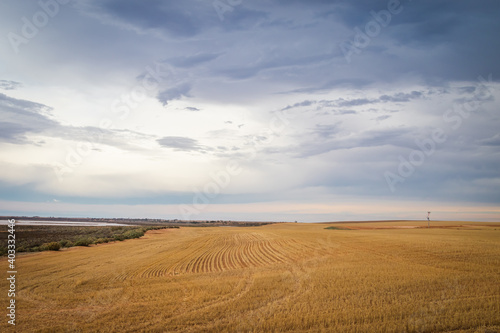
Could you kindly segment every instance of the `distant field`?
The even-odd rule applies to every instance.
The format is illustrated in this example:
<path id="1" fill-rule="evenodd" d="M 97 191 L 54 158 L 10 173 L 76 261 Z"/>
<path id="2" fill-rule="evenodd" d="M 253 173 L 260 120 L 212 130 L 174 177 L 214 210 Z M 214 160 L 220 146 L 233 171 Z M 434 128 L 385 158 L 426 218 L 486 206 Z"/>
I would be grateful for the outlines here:
<path id="1" fill-rule="evenodd" d="M 446 222 L 431 222 L 431 229 L 426 228 L 427 222 L 399 221 L 395 222 L 310 224 L 280 224 L 242 228 L 186 228 L 149 231 L 143 238 L 82 248 L 72 248 L 61 251 L 18 255 L 17 331 L 22 332 L 170 332 L 303 332 L 500 332 L 500 223 Z M 6 300 L 7 280 L 0 279 L 0 292 Z M 9 328 L 3 313 L 0 331 L 7 332 Z M 7 272 L 7 258 L 1 258 L 0 265 Z"/>

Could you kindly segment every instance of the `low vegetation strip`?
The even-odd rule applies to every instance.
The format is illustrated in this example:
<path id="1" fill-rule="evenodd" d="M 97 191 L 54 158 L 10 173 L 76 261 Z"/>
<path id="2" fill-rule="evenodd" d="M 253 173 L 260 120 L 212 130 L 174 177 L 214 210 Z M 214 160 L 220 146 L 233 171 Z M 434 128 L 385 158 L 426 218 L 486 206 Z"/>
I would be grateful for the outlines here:
<path id="1" fill-rule="evenodd" d="M 54 251 L 75 246 L 89 246 L 95 244 L 106 243 L 116 241 L 122 241 L 126 239 L 140 238 L 148 231 L 169 228 L 177 228 L 179 227 L 153 226 L 144 227 L 122 226 L 100 227 L 35 226 L 16 226 L 16 252 L 32 252 L 45 251 L 49 250 Z M 0 231 L 0 256 L 7 255 L 7 241 L 6 230 Z"/>
<path id="2" fill-rule="evenodd" d="M 327 227 L 324 229 L 331 230 L 352 230 L 352 229 L 344 227 L 334 226 L 329 226 L 331 227 Z"/>

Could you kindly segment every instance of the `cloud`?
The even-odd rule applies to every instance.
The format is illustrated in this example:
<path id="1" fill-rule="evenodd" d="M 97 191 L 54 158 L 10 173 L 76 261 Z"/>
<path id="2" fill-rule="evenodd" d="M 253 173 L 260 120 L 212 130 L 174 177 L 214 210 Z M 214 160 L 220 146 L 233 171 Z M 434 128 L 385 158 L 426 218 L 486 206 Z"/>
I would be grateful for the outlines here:
<path id="1" fill-rule="evenodd" d="M 74 126 L 64 125 L 53 119 L 49 118 L 52 108 L 46 105 L 26 100 L 16 99 L 0 93 L 0 114 L 2 121 L 0 121 L 0 141 L 17 144 L 43 144 L 43 139 L 40 143 L 34 141 L 29 137 L 34 135 L 50 137 L 80 142 L 90 142 L 94 145 L 102 144 L 126 150 L 138 150 L 142 148 L 134 142 L 144 140 L 152 140 L 153 136 L 129 130 L 114 130 L 101 128 L 93 126 Z"/>
<path id="2" fill-rule="evenodd" d="M 309 55 L 291 54 L 283 50 L 280 55 L 276 54 L 266 55 L 261 56 L 259 60 L 250 62 L 249 64 L 245 64 L 239 63 L 234 66 L 228 66 L 225 68 L 217 71 L 218 74 L 233 79 L 239 79 L 239 80 L 252 78 L 264 72 L 276 72 L 276 76 L 281 77 L 281 71 L 286 72 L 292 68 L 296 68 L 304 69 L 311 65 L 317 65 L 331 61 L 332 55 L 328 53 L 316 54 Z"/>
<path id="3" fill-rule="evenodd" d="M 9 143 L 20 144 L 28 142 L 26 137 L 26 133 L 30 132 L 31 129 L 20 124 L 13 123 L 9 122 L 0 122 L 0 141 Z"/>
<path id="4" fill-rule="evenodd" d="M 258 24 L 268 16 L 263 10 L 247 8 L 243 5 L 238 6 L 236 11 L 232 6 L 228 6 L 232 10 L 224 12 L 222 16 L 223 20 L 219 17 L 219 13 L 212 1 L 187 0 L 180 2 L 166 2 L 159 0 L 149 1 L 147 6 L 132 0 L 107 0 L 101 1 L 87 0 L 84 5 L 78 6 L 90 15 L 98 17 L 104 23 L 116 25 L 124 29 L 128 29 L 142 33 L 154 34 L 159 33 L 169 38 L 182 39 L 192 38 L 216 30 L 245 30 Z"/>
<path id="5" fill-rule="evenodd" d="M 372 85 L 374 82 L 374 80 L 365 78 L 357 78 L 348 77 L 344 78 L 332 80 L 328 78 L 325 83 L 321 84 L 314 83 L 316 84 L 308 86 L 279 93 L 284 94 L 311 93 L 320 93 L 329 92 L 335 89 L 347 88 L 350 89 L 358 89 Z"/>
<path id="6" fill-rule="evenodd" d="M 380 101 L 376 99 L 361 98 L 349 100 L 345 100 L 341 97 L 340 99 L 336 101 L 335 105 L 339 107 L 347 107 L 360 106 L 377 103 Z"/>
<path id="7" fill-rule="evenodd" d="M 335 110 L 334 113 L 340 115 L 356 114 L 359 113 L 353 110 Z"/>
<path id="8" fill-rule="evenodd" d="M 183 96 L 188 97 L 190 96 L 191 86 L 189 83 L 183 83 L 173 88 L 167 89 L 159 92 L 157 96 L 157 98 L 165 107 L 170 101 L 179 99 L 183 97 Z"/>
<path id="9" fill-rule="evenodd" d="M 24 114 L 39 114 L 51 112 L 52 108 L 42 104 L 26 100 L 12 98 L 4 94 L 0 93 L 0 102 L 3 110 L 7 109 L 13 112 L 18 112 Z"/>
<path id="10" fill-rule="evenodd" d="M 312 132 L 313 135 L 322 139 L 328 139 L 332 138 L 338 134 L 339 132 L 340 134 L 341 129 L 339 124 L 329 125 L 317 124 Z"/>
<path id="11" fill-rule="evenodd" d="M 178 57 L 172 58 L 165 61 L 179 68 L 190 68 L 209 62 L 218 58 L 222 53 L 200 53 L 194 55 Z"/>
<path id="12" fill-rule="evenodd" d="M 408 102 L 414 99 L 422 98 L 423 94 L 424 93 L 417 91 L 413 91 L 410 93 L 397 93 L 391 96 L 387 95 L 383 95 L 379 97 L 379 101 L 384 102 Z"/>
<path id="13" fill-rule="evenodd" d="M 191 111 L 193 112 L 195 112 L 202 111 L 198 108 L 194 107 L 186 107 L 185 110 Z"/>
<path id="14" fill-rule="evenodd" d="M 9 80 L 0 80 L 0 89 L 7 90 L 14 90 L 22 86 L 22 84 L 18 82 Z"/>
<path id="15" fill-rule="evenodd" d="M 198 141 L 194 139 L 186 137 L 168 136 L 157 140 L 161 147 L 174 149 L 176 151 L 195 152 L 199 152 L 203 153 L 211 149 L 207 147 L 200 145 Z"/>
<path id="16" fill-rule="evenodd" d="M 360 106 L 381 103 L 393 102 L 397 103 L 406 102 L 410 102 L 411 100 L 418 99 L 423 97 L 423 92 L 413 91 L 410 93 L 405 93 L 401 92 L 390 95 L 383 95 L 377 98 L 362 98 L 347 100 L 341 98 L 335 101 L 331 101 L 331 104 L 338 107 L 347 107 Z"/>
<path id="17" fill-rule="evenodd" d="M 480 6 L 465 0 L 459 0 L 452 3 L 445 1 L 419 2 L 401 1 L 402 12 L 392 16 L 391 22 L 369 41 L 368 45 L 352 56 L 352 64 L 360 71 L 365 70 L 364 78 L 371 77 L 380 82 L 398 82 L 403 74 L 410 79 L 416 79 L 431 85 L 442 86 L 451 81 L 470 80 L 480 74 L 496 73 L 500 72 L 500 64 L 496 60 L 500 47 L 500 41 L 488 38 L 489 32 L 500 30 L 500 22 L 492 17 L 500 15 L 500 2 L 480 1 Z M 345 3 L 333 14 L 347 29 L 342 41 L 353 40 L 355 27 L 364 30 L 366 24 L 374 19 L 369 12 L 386 9 L 386 3 L 378 3 L 362 1 Z"/>
<path id="18" fill-rule="evenodd" d="M 374 119 L 379 122 L 389 119 L 392 116 L 388 115 L 382 115 L 384 116 L 379 116 Z"/>
<path id="19" fill-rule="evenodd" d="M 342 129 L 337 125 L 324 126 L 318 125 L 313 132 L 314 141 L 310 139 L 311 135 L 308 135 L 308 139 L 300 143 L 298 147 L 290 147 L 287 151 L 297 158 L 308 158 L 314 156 L 321 155 L 329 152 L 343 150 L 349 150 L 358 148 L 379 147 L 383 146 L 402 147 L 406 148 L 413 147 L 412 133 L 415 129 L 405 128 L 399 128 L 379 130 L 374 130 L 363 132 L 346 134 L 342 134 Z"/>
<path id="20" fill-rule="evenodd" d="M 497 134 L 492 137 L 486 139 L 480 140 L 477 142 L 481 145 L 488 146 L 495 146 L 500 147 L 500 134 Z"/>
<path id="21" fill-rule="evenodd" d="M 48 118 L 45 114 L 49 114 L 52 109 L 45 105 L 25 100 L 12 98 L 4 94 L 0 93 L 0 113 L 2 121 L 0 123 L 0 139 L 4 142 L 19 144 L 30 143 L 27 137 L 28 133 L 40 133 L 59 126 L 57 122 Z"/>
<path id="22" fill-rule="evenodd" d="M 459 87 L 458 89 L 458 93 L 461 94 L 471 94 L 475 92 L 476 91 L 476 87 L 472 86 L 468 86 L 464 87 Z"/>
<path id="23" fill-rule="evenodd" d="M 294 105 L 288 105 L 287 107 L 283 108 L 282 107 L 282 111 L 291 110 L 289 109 L 305 106 L 309 106 L 314 104 L 315 103 L 317 102 L 313 101 L 306 100 L 306 101 L 301 102 L 293 104 Z"/>
<path id="24" fill-rule="evenodd" d="M 172 36 L 181 37 L 189 37 L 197 35 L 202 29 L 200 22 L 193 14 L 193 8 L 196 9 L 190 0 L 188 5 L 178 2 L 169 2 L 168 5 L 163 1 L 155 0 L 149 1 L 147 6 L 132 0 L 108 0 L 106 1 L 89 1 L 90 9 L 95 12 L 105 15 L 101 20 L 105 21 L 109 20 L 126 28 L 132 26 L 139 30 L 147 32 L 154 30 L 159 30 L 167 33 Z"/>

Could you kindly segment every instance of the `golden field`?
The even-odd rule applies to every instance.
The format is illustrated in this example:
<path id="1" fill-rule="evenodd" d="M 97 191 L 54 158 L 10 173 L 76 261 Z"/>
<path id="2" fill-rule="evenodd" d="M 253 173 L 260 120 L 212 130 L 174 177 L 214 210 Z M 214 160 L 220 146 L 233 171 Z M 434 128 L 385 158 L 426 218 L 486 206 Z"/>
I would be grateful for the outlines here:
<path id="1" fill-rule="evenodd" d="M 22 255 L 17 256 L 16 332 L 361 332 L 500 332 L 500 223 L 431 222 L 432 228 L 424 228 L 428 222 L 401 222 L 384 223 L 278 224 L 255 227 L 186 228 L 151 231 L 140 239 L 61 251 Z M 15 331 L 7 323 L 7 281 L 3 278 L 0 283 L 4 313 L 0 326 L 0 332 Z M 1 270 L 8 271 L 6 257 L 0 260 Z M 349 228 L 353 230 L 327 230 L 329 226 Z"/>

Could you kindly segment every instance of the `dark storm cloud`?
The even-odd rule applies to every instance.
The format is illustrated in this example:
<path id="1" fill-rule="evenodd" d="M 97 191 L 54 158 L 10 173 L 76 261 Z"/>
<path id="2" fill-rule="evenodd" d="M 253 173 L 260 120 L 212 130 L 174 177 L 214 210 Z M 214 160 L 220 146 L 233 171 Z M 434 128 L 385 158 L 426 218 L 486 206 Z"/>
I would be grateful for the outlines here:
<path id="1" fill-rule="evenodd" d="M 290 68 L 297 68 L 306 67 L 309 65 L 316 65 L 320 63 L 331 61 L 331 54 L 316 54 L 305 56 L 301 56 L 285 54 L 278 56 L 268 55 L 261 57 L 263 58 L 251 64 L 244 64 L 240 63 L 231 67 L 217 71 L 216 73 L 223 76 L 234 79 L 246 79 L 254 77 L 262 72 L 271 70 L 275 71 L 280 69 L 286 71 Z"/>
<path id="2" fill-rule="evenodd" d="M 493 73 L 497 81 L 500 73 L 500 65 L 497 60 L 500 49 L 500 40 L 490 38 L 492 32 L 500 30 L 500 2 L 486 0 L 473 2 L 464 0 L 454 1 L 409 1 L 401 1 L 402 11 L 398 14 L 392 16 L 388 25 L 384 27 L 361 48 L 351 58 L 351 71 L 356 73 L 358 68 L 365 70 L 365 77 L 376 77 L 378 81 L 390 82 L 400 79 L 402 75 L 411 73 L 430 85 L 439 86 L 446 85 L 448 81 L 472 80 L 478 76 Z M 333 14 L 351 31 L 343 37 L 343 42 L 353 41 L 356 35 L 355 28 L 365 31 L 367 23 L 375 20 L 371 13 L 387 9 L 387 1 L 356 1 L 342 4 Z"/>
<path id="3" fill-rule="evenodd" d="M 193 7 L 194 3 L 190 1 L 190 7 L 186 6 L 184 2 L 170 1 L 168 3 L 158 0 L 151 0 L 146 4 L 133 0 L 110 0 L 106 1 L 94 2 L 93 4 L 110 16 L 117 19 L 123 23 L 132 24 L 145 30 L 156 29 L 160 29 L 167 32 L 173 36 L 186 37 L 194 36 L 200 32 L 202 28 L 197 18 L 193 14 Z"/>
<path id="4" fill-rule="evenodd" d="M 388 1 L 281 1 L 270 3 L 266 1 L 246 1 L 230 6 L 221 19 L 212 1 L 150 1 L 146 4 L 131 0 L 111 0 L 101 1 L 87 0 L 85 10 L 90 11 L 104 22 L 110 21 L 124 28 L 153 35 L 158 33 L 168 35 L 170 40 L 180 42 L 189 40 L 187 49 L 180 46 L 178 51 L 169 48 L 166 62 L 180 69 L 192 69 L 197 66 L 210 64 L 208 73 L 194 72 L 198 76 L 223 77 L 239 80 L 253 79 L 265 71 L 267 75 L 278 81 L 294 82 L 297 87 L 286 92 L 291 94 L 321 92 L 343 87 L 363 88 L 376 82 L 393 82 L 411 74 L 412 78 L 422 79 L 429 84 L 443 86 L 450 80 L 470 80 L 481 74 L 500 73 L 500 66 L 496 56 L 500 53 L 500 39 L 490 37 L 494 31 L 500 31 L 500 3 L 491 1 L 417 1 L 401 0 L 402 12 L 392 16 L 391 21 L 360 53 L 352 57 L 356 60 L 349 66 L 338 47 L 340 43 L 353 37 L 355 26 L 363 30 L 366 23 L 374 19 L 371 13 L 387 9 Z M 293 43 L 304 47 L 294 49 Z M 290 71 L 298 74 L 290 77 Z M 173 88 L 162 87 L 162 91 Z"/>
<path id="5" fill-rule="evenodd" d="M 425 1 L 416 2 L 409 0 L 394 1 L 401 6 L 402 12 L 392 16 L 389 24 L 398 27 L 390 33 L 400 42 L 430 44 L 451 41 L 446 37 L 454 34 L 464 23 L 472 19 L 489 23 L 493 23 L 494 19 L 500 8 L 498 2 L 486 0 L 476 1 L 458 0 L 451 3 L 447 0 Z M 373 19 L 371 12 L 386 10 L 390 1 L 382 0 L 378 1 L 363 0 L 352 2 L 344 2 L 335 9 L 335 14 L 338 19 L 343 21 L 347 27 L 356 26 L 363 28 L 366 23 Z M 467 26 L 472 31 L 476 29 L 482 29 L 483 27 Z"/>
<path id="6" fill-rule="evenodd" d="M 410 2 L 402 2 L 404 6 L 403 10 L 410 13 L 407 15 L 402 15 L 399 20 L 395 20 L 394 24 L 402 28 L 407 25 L 408 29 L 404 29 L 404 34 L 393 34 L 401 42 L 420 43 L 423 45 L 446 42 L 450 42 L 449 37 L 453 36 L 456 37 L 456 32 L 463 32 L 462 27 L 466 27 L 467 31 L 472 32 L 476 32 L 485 28 L 490 24 L 497 24 L 495 19 L 500 9 L 499 3 L 495 1 L 482 0 L 473 2 L 464 0 L 450 2 L 445 0 L 439 0 L 435 1 L 425 1 L 416 3 Z M 468 25 L 474 22 L 478 24 L 476 26 Z"/>
<path id="7" fill-rule="evenodd" d="M 396 41 L 406 44 L 414 48 L 422 48 L 431 50 L 427 64 L 417 63 L 421 68 L 421 73 L 433 77 L 439 77 L 449 80 L 471 80 L 479 75 L 496 74 L 494 79 L 498 80 L 500 70 L 500 66 L 497 60 L 500 49 L 500 40 L 496 38 L 490 38 L 491 32 L 500 30 L 500 21 L 496 18 L 500 17 L 500 3 L 496 1 L 455 1 L 451 4 L 445 0 L 435 2 L 420 2 L 416 9 L 419 13 L 409 16 L 407 24 L 408 29 L 401 28 L 405 31 L 404 35 L 396 35 Z M 439 52 L 434 51 L 438 49 L 443 49 Z"/>
<path id="8" fill-rule="evenodd" d="M 89 0 L 86 10 L 102 16 L 103 21 L 112 20 L 126 28 L 132 27 L 143 32 L 158 31 L 174 38 L 191 38 L 213 29 L 230 31 L 239 30 L 246 30 L 253 27 L 267 17 L 265 11 L 242 6 L 235 7 L 227 4 L 221 9 L 217 9 L 213 1 L 198 1 L 194 0 L 176 1 L 151 0 L 146 4 L 133 0 L 111 0 L 99 1 Z"/>
<path id="9" fill-rule="evenodd" d="M 254 4 L 248 3 L 249 6 L 245 6 L 246 4 L 242 3 L 242 4 L 232 8 L 234 9 L 227 12 L 226 11 L 223 15 L 219 15 L 220 11 L 215 10 L 219 19 L 222 17 L 222 19 L 219 26 L 227 31 L 242 30 L 248 30 L 256 27 L 260 25 L 266 26 L 270 21 L 268 10 L 266 6 L 261 6 L 257 5 L 252 8 L 249 7 Z M 216 3 L 215 1 L 210 3 L 212 4 Z M 214 5 L 212 9 L 215 9 Z"/>

